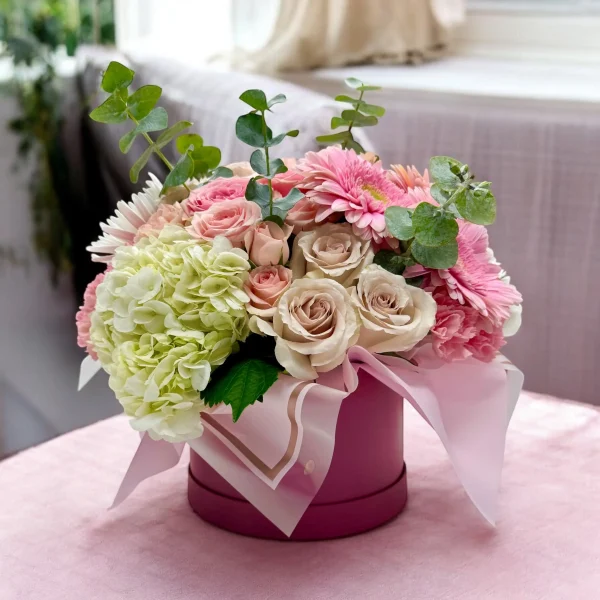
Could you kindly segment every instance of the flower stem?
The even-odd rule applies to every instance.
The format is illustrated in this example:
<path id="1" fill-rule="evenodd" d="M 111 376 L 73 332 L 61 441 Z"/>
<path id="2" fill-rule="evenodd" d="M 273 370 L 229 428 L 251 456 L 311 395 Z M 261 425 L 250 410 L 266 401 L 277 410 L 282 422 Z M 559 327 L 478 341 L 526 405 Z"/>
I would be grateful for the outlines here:
<path id="1" fill-rule="evenodd" d="M 267 133 L 266 121 L 265 114 L 265 110 L 261 111 L 262 123 L 262 129 L 264 141 L 264 148 L 269 191 L 269 215 L 273 217 L 273 195 L 272 182 L 270 176 L 270 163 L 268 142 Z"/>
<path id="2" fill-rule="evenodd" d="M 357 104 L 355 107 L 355 111 L 358 112 L 361 104 L 364 93 L 364 89 L 360 93 Z M 348 133 L 348 139 L 352 138 L 351 137 L 351 133 L 354 122 L 354 120 L 353 120 L 349 122 Z M 343 149 L 347 149 L 347 140 L 343 142 L 342 147 Z"/>
<path id="3" fill-rule="evenodd" d="M 157 155 L 167 167 L 171 172 L 174 168 L 172 164 L 157 146 L 147 132 L 142 132 L 142 135 L 153 149 Z M 128 109 L 127 113 L 129 117 L 134 123 L 136 126 L 139 125 L 139 121 L 134 117 Z M 183 185 L 187 190 L 189 194 L 191 191 L 185 182 Z"/>

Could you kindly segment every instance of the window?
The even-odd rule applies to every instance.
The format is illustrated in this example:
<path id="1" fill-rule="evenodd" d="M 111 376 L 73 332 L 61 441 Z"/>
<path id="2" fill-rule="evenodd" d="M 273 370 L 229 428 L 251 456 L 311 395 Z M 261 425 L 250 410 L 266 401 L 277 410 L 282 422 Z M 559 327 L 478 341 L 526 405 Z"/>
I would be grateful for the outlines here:
<path id="1" fill-rule="evenodd" d="M 551 62 L 596 64 L 600 63 L 600 0 L 468 0 L 468 20 L 459 37 L 458 46 L 459 53 L 469 55 L 522 60 L 543 60 Z"/>

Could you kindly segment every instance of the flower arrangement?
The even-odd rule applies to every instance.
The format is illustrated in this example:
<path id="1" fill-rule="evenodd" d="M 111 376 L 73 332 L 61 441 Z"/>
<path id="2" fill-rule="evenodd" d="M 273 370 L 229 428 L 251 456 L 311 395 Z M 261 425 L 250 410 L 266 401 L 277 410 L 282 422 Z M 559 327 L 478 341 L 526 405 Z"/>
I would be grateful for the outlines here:
<path id="1" fill-rule="evenodd" d="M 187 440 L 202 434 L 201 412 L 219 402 L 231 403 L 234 419 L 265 393 L 281 371 L 307 381 L 340 365 L 349 347 L 356 344 L 376 353 L 407 353 L 429 342 L 441 360 L 492 360 L 505 342 L 505 336 L 515 332 L 522 298 L 506 277 L 489 248 L 485 227 L 495 219 L 496 204 L 488 182 L 476 183 L 467 166 L 447 157 L 434 157 L 422 176 L 414 167 L 393 166 L 389 171 L 352 138 L 352 127 L 375 124 L 385 110 L 362 100 L 364 92 L 375 88 L 350 79 L 360 98 L 338 97 L 354 107 L 333 120 L 332 127 L 348 128 L 319 140 L 342 144 L 307 154 L 302 160 L 271 158 L 272 149 L 295 130 L 274 137 L 265 120 L 273 106 L 286 100 L 281 94 L 268 102 L 263 92 L 250 89 L 240 97 L 252 110 L 238 119 L 235 132 L 242 141 L 255 148 L 249 162 L 218 168 L 220 153 L 195 134 L 180 133 L 191 125 L 182 121 L 168 129 L 166 111 L 153 107 L 161 92 L 156 86 L 145 86 L 125 97 L 134 74 L 127 68 L 111 62 L 101 85 L 112 94 L 91 116 L 107 123 L 133 118 L 136 127 L 121 140 L 121 149 L 128 150 L 137 134 L 165 129 L 141 159 L 145 160 L 179 134 L 176 143 L 182 155 L 162 186 L 154 177 L 144 191 L 118 207 L 116 216 L 103 225 L 104 235 L 90 247 L 96 260 L 109 263 L 111 270 L 91 283 L 78 319 L 79 341 L 110 375 L 110 384 L 135 428 L 168 441 Z M 172 201 L 178 186 L 183 186 L 187 197 Z M 139 160 L 131 171 L 134 181 L 145 163 Z"/>
<path id="2" fill-rule="evenodd" d="M 102 88 L 110 96 L 90 114 L 93 119 L 111 124 L 131 120 L 134 126 L 120 141 L 121 151 L 128 152 L 136 136 L 143 135 L 150 145 L 130 171 L 134 182 L 153 152 L 170 168 L 163 184 L 152 176 L 143 191 L 118 205 L 115 216 L 102 225 L 103 235 L 89 247 L 93 260 L 107 263 L 107 270 L 90 284 L 77 319 L 79 342 L 110 376 L 109 383 L 134 428 L 155 440 L 188 442 L 202 436 L 206 416 L 220 406 L 229 406 L 234 423 L 284 375 L 311 383 L 341 366 L 352 348 L 411 364 L 424 352 L 441 364 L 495 360 L 507 337 L 519 328 L 522 298 L 492 254 L 485 227 L 495 220 L 496 203 L 488 182 L 477 182 L 467 166 L 447 156 L 432 157 L 428 170 L 393 165 L 387 170 L 377 156 L 365 151 L 353 137 L 353 128 L 375 125 L 385 110 L 364 100 L 364 93 L 378 89 L 351 78 L 347 82 L 359 97 L 339 96 L 335 99 L 352 107 L 332 119 L 332 129 L 344 129 L 316 139 L 328 146 L 299 158 L 275 158 L 274 151 L 286 136 L 298 136 L 297 129 L 275 135 L 267 124 L 268 114 L 286 99 L 282 94 L 269 99 L 259 90 L 248 90 L 239 97 L 251 110 L 237 119 L 236 136 L 253 149 L 248 162 L 220 166 L 220 152 L 194 133 L 184 133 L 192 124 L 181 121 L 169 127 L 165 109 L 155 106 L 162 91 L 156 86 L 144 86 L 130 94 L 134 72 L 113 61 L 103 75 Z M 181 156 L 174 166 L 166 159 L 161 149 L 173 141 Z"/>

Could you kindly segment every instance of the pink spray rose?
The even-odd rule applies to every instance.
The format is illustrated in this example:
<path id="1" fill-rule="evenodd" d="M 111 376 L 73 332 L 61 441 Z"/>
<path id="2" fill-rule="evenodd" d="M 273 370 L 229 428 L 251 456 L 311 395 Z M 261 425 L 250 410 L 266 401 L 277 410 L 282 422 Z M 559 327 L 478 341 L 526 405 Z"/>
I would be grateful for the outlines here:
<path id="1" fill-rule="evenodd" d="M 312 229 L 315 224 L 315 220 L 319 209 L 319 205 L 309 198 L 304 197 L 299 200 L 290 210 L 287 214 L 285 222 L 293 227 L 295 235 L 308 229 Z"/>
<path id="2" fill-rule="evenodd" d="M 284 224 L 282 228 L 277 224 L 271 221 L 264 221 L 257 224 L 246 233 L 244 239 L 244 243 L 250 259 L 253 263 L 259 266 L 285 264 L 289 259 L 290 252 L 288 243 L 288 239 L 292 232 L 292 226 Z"/>
<path id="3" fill-rule="evenodd" d="M 214 204 L 233 199 L 244 198 L 248 181 L 248 177 L 233 177 L 229 178 L 220 178 L 208 183 L 203 186 L 193 190 L 184 202 L 184 206 L 188 214 L 205 211 Z"/>
<path id="4" fill-rule="evenodd" d="M 83 297 L 84 301 L 76 315 L 77 337 L 77 343 L 79 347 L 86 349 L 87 353 L 95 360 L 99 359 L 90 341 L 90 335 L 91 317 L 96 305 L 96 289 L 101 284 L 104 279 L 106 272 L 110 271 L 111 267 L 109 266 L 106 271 L 97 275 L 93 281 L 88 284 Z"/>
<path id="5" fill-rule="evenodd" d="M 164 204 L 159 205 L 155 213 L 151 216 L 147 222 L 138 229 L 133 241 L 134 243 L 138 242 L 141 238 L 155 235 L 163 229 L 167 224 L 182 225 L 187 215 L 179 202 L 172 205 Z"/>
<path id="6" fill-rule="evenodd" d="M 296 159 L 292 158 L 282 159 L 288 170 L 287 172 L 276 175 L 272 180 L 272 185 L 274 192 L 284 197 L 289 193 L 291 189 L 297 186 L 304 178 L 304 176 L 296 170 Z M 265 179 L 262 183 L 266 183 Z"/>
<path id="7" fill-rule="evenodd" d="M 248 201 L 243 198 L 225 200 L 215 203 L 206 210 L 194 213 L 191 224 L 187 229 L 194 238 L 211 241 L 218 236 L 226 236 L 235 247 L 242 247 L 242 243 L 246 234 L 261 218 L 261 210 L 257 203 Z"/>
<path id="8" fill-rule="evenodd" d="M 479 311 L 470 305 L 463 305 L 451 298 L 446 290 L 440 289 L 433 295 L 437 305 L 436 321 L 432 330 L 434 351 L 439 357 L 448 362 L 465 359 L 472 356 L 484 362 L 490 362 L 496 355 L 499 349 L 505 343 L 501 327 L 494 327 L 488 318 L 482 317 Z"/>
<path id="9" fill-rule="evenodd" d="M 265 318 L 272 317 L 275 311 L 275 304 L 279 298 L 290 286 L 292 279 L 292 271 L 280 265 L 267 265 L 253 269 L 244 285 L 244 289 L 250 298 L 250 302 L 247 308 L 249 313 Z"/>

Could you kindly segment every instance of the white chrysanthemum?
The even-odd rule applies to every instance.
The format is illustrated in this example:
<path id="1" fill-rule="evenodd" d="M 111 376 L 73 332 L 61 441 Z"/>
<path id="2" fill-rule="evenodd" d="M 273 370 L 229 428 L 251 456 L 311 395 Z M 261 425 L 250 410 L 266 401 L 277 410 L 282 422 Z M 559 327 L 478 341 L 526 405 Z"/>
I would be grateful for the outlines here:
<path id="1" fill-rule="evenodd" d="M 132 244 L 139 228 L 147 222 L 160 204 L 162 184 L 153 174 L 149 174 L 150 179 L 146 182 L 146 186 L 140 193 L 132 194 L 131 202 L 119 201 L 114 216 L 109 218 L 106 223 L 100 223 L 103 234 L 86 249 L 92 253 L 92 261 L 110 263 L 115 252 L 120 246 Z"/>

